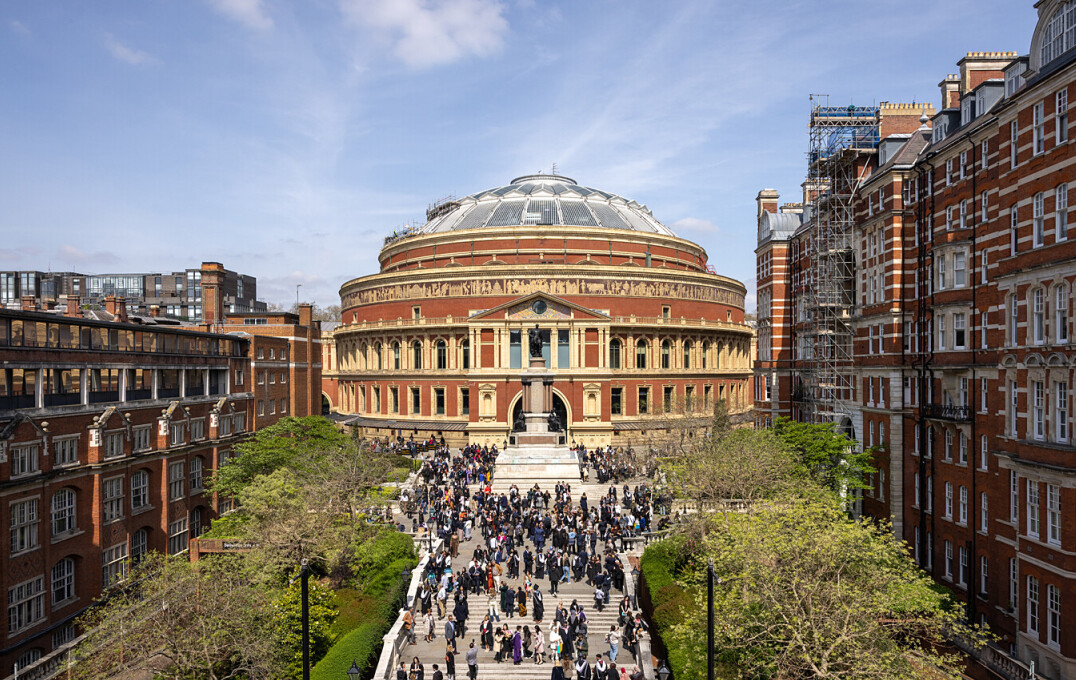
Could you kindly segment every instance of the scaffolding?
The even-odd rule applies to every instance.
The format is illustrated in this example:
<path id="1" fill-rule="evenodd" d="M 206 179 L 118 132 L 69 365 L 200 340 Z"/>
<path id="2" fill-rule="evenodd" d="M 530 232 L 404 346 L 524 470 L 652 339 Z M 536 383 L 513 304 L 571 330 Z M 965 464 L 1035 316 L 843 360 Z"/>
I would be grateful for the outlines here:
<path id="1" fill-rule="evenodd" d="M 846 417 L 851 418 L 854 409 L 853 334 L 852 321 L 856 296 L 856 273 L 853 200 L 864 177 L 867 156 L 875 152 L 879 143 L 879 107 L 829 107 L 827 96 L 811 95 L 812 108 L 809 129 L 810 141 L 807 184 L 811 209 L 811 271 L 805 282 L 808 306 L 806 333 L 808 346 L 801 374 L 803 381 L 803 414 L 809 422 L 840 422 Z"/>

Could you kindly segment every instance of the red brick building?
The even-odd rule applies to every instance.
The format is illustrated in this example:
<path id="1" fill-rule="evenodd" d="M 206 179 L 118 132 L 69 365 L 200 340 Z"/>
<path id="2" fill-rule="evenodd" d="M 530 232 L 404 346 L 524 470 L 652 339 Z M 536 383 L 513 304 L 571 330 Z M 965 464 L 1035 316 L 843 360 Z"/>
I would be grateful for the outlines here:
<path id="1" fill-rule="evenodd" d="M 253 423 L 253 400 L 243 375 L 248 369 L 248 338 L 198 332 L 148 319 L 133 324 L 121 299 L 108 299 L 107 310 L 86 319 L 73 298 L 64 312 L 0 310 L 0 523 L 8 529 L 8 540 L 0 544 L 0 571 L 9 614 L 0 625 L 0 672 L 5 675 L 38 662 L 35 673 L 45 671 L 77 635 L 72 622 L 110 583 L 123 577 L 130 562 L 149 550 L 179 554 L 228 504 L 204 492 L 204 482 Z"/>
<path id="2" fill-rule="evenodd" d="M 708 412 L 716 399 L 727 399 L 735 411 L 747 409 L 751 398 L 750 329 L 744 322 L 744 286 L 709 270 L 704 249 L 677 236 L 641 205 L 557 175 L 521 176 L 505 186 L 433 206 L 420 230 L 389 238 L 380 254 L 381 272 L 346 282 L 341 289 L 342 322 L 325 344 L 325 389 L 336 411 L 357 416 L 353 422 L 373 433 L 442 437 L 455 442 L 504 443 L 521 407 L 521 374 L 529 355 L 527 329 L 539 325 L 547 366 L 555 372 L 553 405 L 567 425 L 568 440 L 591 446 L 643 441 L 671 412 Z"/>
<path id="3" fill-rule="evenodd" d="M 844 415 L 858 440 L 879 448 L 878 471 L 861 503 L 864 513 L 889 518 L 919 563 L 966 602 L 969 617 L 1002 637 L 1000 648 L 983 651 L 984 662 L 1004 677 L 1024 677 L 1032 661 L 1040 678 L 1076 677 L 1076 628 L 1063 613 L 1076 603 L 1076 462 L 1072 429 L 1071 388 L 1076 357 L 1072 321 L 1076 255 L 1069 207 L 1076 198 L 1076 149 L 1069 103 L 1076 97 L 1076 1 L 1041 0 L 1029 55 L 992 52 L 969 53 L 958 62 L 959 72 L 941 80 L 941 108 L 914 129 L 890 134 L 881 128 L 876 142 L 839 150 L 841 157 L 855 156 L 855 185 L 847 201 L 846 252 L 853 262 L 846 326 L 851 348 L 844 372 L 851 388 Z M 760 194 L 759 266 L 773 257 L 773 276 L 760 278 L 760 349 L 756 379 L 770 376 L 776 386 L 755 413 L 758 420 L 782 413 L 806 420 L 818 414 L 808 378 L 818 316 L 809 313 L 811 280 L 822 277 L 811 231 L 821 205 L 835 194 L 824 184 L 808 197 L 810 218 L 798 225 L 776 208 L 776 195 Z M 766 319 L 776 352 L 763 355 L 762 300 L 764 290 L 781 301 Z M 777 222 L 790 237 L 763 239 L 763 227 Z"/>

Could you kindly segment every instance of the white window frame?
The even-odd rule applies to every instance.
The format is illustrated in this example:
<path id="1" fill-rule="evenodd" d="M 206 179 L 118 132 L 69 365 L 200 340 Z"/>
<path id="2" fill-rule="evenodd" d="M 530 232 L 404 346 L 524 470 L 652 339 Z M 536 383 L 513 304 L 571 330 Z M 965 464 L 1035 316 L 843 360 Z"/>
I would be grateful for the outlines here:
<path id="1" fill-rule="evenodd" d="M 1037 192 L 1033 198 L 1033 247 L 1042 247 L 1045 243 L 1045 192 Z"/>
<path id="2" fill-rule="evenodd" d="M 1060 486 L 1047 483 L 1047 542 L 1054 545 L 1061 546 L 1061 507 Z"/>
<path id="3" fill-rule="evenodd" d="M 980 533 L 988 533 L 989 522 L 988 507 L 988 495 L 985 491 L 980 494 Z"/>
<path id="4" fill-rule="evenodd" d="M 1032 381 L 1031 385 L 1032 407 L 1032 437 L 1036 440 L 1042 441 L 1046 439 L 1046 431 L 1045 416 L 1046 410 L 1045 387 L 1045 383 L 1041 381 Z"/>
<path id="5" fill-rule="evenodd" d="M 1019 123 L 1015 120 L 1010 122 L 1010 170 L 1016 169 L 1018 162 Z"/>
<path id="6" fill-rule="evenodd" d="M 952 483 L 946 480 L 944 487 L 944 497 L 945 501 L 944 508 L 944 519 L 953 520 L 954 500 L 954 489 Z"/>
<path id="7" fill-rule="evenodd" d="M 1058 186 L 1055 190 L 1055 241 L 1061 242 L 1067 240 L 1068 236 L 1068 184 L 1066 183 Z"/>
<path id="8" fill-rule="evenodd" d="M 124 456 L 124 430 L 117 431 L 107 432 L 103 433 L 101 438 L 103 451 L 103 457 L 106 459 L 114 459 Z"/>
<path id="9" fill-rule="evenodd" d="M 145 470 L 136 470 L 131 476 L 130 480 L 131 494 L 131 508 L 132 512 L 136 512 L 145 508 L 149 507 L 149 473 Z"/>
<path id="10" fill-rule="evenodd" d="M 102 521 L 106 523 L 119 520 L 124 517 L 123 508 L 123 503 L 124 497 L 123 493 L 124 479 L 122 476 L 116 476 L 102 481 Z"/>
<path id="11" fill-rule="evenodd" d="M 102 586 L 107 588 L 126 579 L 128 564 L 128 546 L 126 541 L 113 545 L 102 551 Z"/>
<path id="12" fill-rule="evenodd" d="M 10 529 L 10 554 L 13 555 L 25 553 L 36 549 L 40 546 L 39 535 L 39 499 L 35 497 L 18 499 L 9 503 Z"/>
<path id="13" fill-rule="evenodd" d="M 1068 90 L 1063 88 L 1055 94 L 1055 136 L 1056 144 L 1060 145 L 1068 141 Z"/>
<path id="14" fill-rule="evenodd" d="M 1039 632 L 1039 580 L 1035 577 L 1028 574 L 1027 579 L 1027 633 L 1037 636 Z"/>
<path id="15" fill-rule="evenodd" d="M 65 487 L 54 492 L 50 500 L 50 524 L 52 537 L 67 535 L 77 530 L 77 495 L 73 489 Z"/>
<path id="16" fill-rule="evenodd" d="M 1010 523 L 1016 525 L 1019 521 L 1019 478 L 1014 470 L 1010 470 L 1009 476 L 1010 480 Z"/>
<path id="17" fill-rule="evenodd" d="M 70 435 L 72 436 L 54 437 L 53 442 L 53 460 L 52 462 L 54 466 L 66 466 L 78 464 L 78 449 L 79 435 Z"/>
<path id="18" fill-rule="evenodd" d="M 1033 155 L 1037 156 L 1045 153 L 1045 102 L 1040 102 L 1033 105 L 1032 110 L 1033 151 Z"/>
<path id="19" fill-rule="evenodd" d="M 1038 484 L 1036 480 L 1028 478 L 1026 481 L 1026 496 L 1027 536 L 1038 539 L 1040 535 L 1040 502 Z"/>
<path id="20" fill-rule="evenodd" d="M 188 518 L 184 516 L 169 524 L 169 532 L 168 555 L 174 555 L 180 554 L 188 549 Z"/>
<path id="21" fill-rule="evenodd" d="M 55 564 L 50 572 L 52 602 L 54 606 L 73 600 L 75 596 L 75 561 L 70 558 L 63 558 Z"/>
<path id="22" fill-rule="evenodd" d="M 168 485 L 169 501 L 179 500 L 185 497 L 185 467 L 183 461 L 173 461 L 168 464 Z"/>
<path id="23" fill-rule="evenodd" d="M 965 526 L 967 525 L 968 517 L 968 488 L 962 485 L 958 489 L 958 511 L 957 520 L 958 524 Z"/>
<path id="24" fill-rule="evenodd" d="M 44 576 L 38 576 L 12 586 L 8 590 L 8 626 L 7 635 L 11 636 L 39 624 L 46 619 L 45 602 Z"/>
<path id="25" fill-rule="evenodd" d="M 1047 587 L 1048 621 L 1048 627 L 1047 642 L 1050 647 L 1054 649 L 1060 649 L 1061 619 L 1061 599 L 1060 588 L 1050 583 Z"/>
<path id="26" fill-rule="evenodd" d="M 11 447 L 10 476 L 13 479 L 35 475 L 40 472 L 40 445 L 37 443 L 19 445 Z"/>

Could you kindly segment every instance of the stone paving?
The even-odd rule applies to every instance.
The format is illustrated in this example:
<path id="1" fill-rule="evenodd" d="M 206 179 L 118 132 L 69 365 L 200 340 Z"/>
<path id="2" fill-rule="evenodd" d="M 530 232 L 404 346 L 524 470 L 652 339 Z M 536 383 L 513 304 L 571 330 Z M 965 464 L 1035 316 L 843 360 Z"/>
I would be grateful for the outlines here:
<path id="1" fill-rule="evenodd" d="M 527 615 L 509 618 L 499 609 L 499 595 L 468 594 L 469 614 L 466 627 L 462 633 L 457 629 L 456 679 L 467 678 L 465 654 L 472 639 L 478 651 L 478 679 L 495 680 L 502 678 L 547 678 L 551 676 L 553 665 L 548 644 L 549 628 L 559 601 L 567 609 L 574 598 L 583 606 L 588 622 L 589 661 L 594 665 L 596 653 L 608 659 L 609 647 L 604 637 L 617 622 L 619 605 L 625 594 L 613 587 L 610 592 L 609 604 L 604 606 L 602 611 L 596 611 L 593 596 L 594 589 L 583 581 L 561 582 L 556 596 L 550 594 L 548 575 L 538 582 L 544 597 L 544 614 L 542 628 L 547 641 L 545 665 L 536 665 L 534 658 L 526 659 L 518 666 L 510 661 L 498 663 L 495 659 L 495 651 L 482 650 L 479 628 L 485 614 L 491 606 L 500 613 L 501 621 L 492 620 L 496 628 L 507 622 L 513 632 L 517 625 L 535 626 L 531 602 L 527 602 Z M 447 618 L 436 618 L 436 603 L 434 603 L 436 637 L 430 644 L 424 641 L 425 623 L 416 611 L 416 645 L 406 646 L 402 658 L 408 667 L 416 655 L 424 666 L 425 680 L 432 680 L 433 664 L 438 664 L 441 671 L 445 672 L 445 652 L 444 625 Z M 592 507 L 608 489 L 608 485 L 580 484 L 577 479 L 571 481 L 573 507 L 577 506 L 579 498 L 584 491 Z M 461 541 L 457 558 L 453 560 L 454 571 L 465 567 L 479 543 L 480 532 L 475 530 L 470 541 Z M 617 667 L 626 666 L 629 674 L 636 663 L 630 650 L 621 645 L 617 659 Z M 501 580 L 514 589 L 524 584 L 522 579 L 506 579 L 506 568 Z M 493 492 L 507 491 L 507 486 L 494 483 L 492 487 Z M 400 523 L 410 526 L 410 522 L 402 515 L 397 518 Z M 630 572 L 632 565 L 625 563 L 625 569 Z M 479 490 L 477 485 L 471 485 L 471 491 Z"/>

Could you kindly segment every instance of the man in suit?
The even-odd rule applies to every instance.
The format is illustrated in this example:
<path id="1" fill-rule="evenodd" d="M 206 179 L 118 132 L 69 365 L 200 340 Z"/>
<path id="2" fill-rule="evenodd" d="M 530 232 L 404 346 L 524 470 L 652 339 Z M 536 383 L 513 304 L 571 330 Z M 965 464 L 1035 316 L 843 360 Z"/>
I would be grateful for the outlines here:
<path id="1" fill-rule="evenodd" d="M 456 646 L 455 642 L 456 632 L 456 628 L 453 615 L 449 615 L 444 627 L 444 633 L 447 647 L 452 654 L 456 654 Z"/>
<path id="2" fill-rule="evenodd" d="M 469 680 L 476 680 L 477 678 L 478 664 L 477 666 L 478 652 L 474 640 L 472 640 L 466 653 L 466 660 Z"/>

